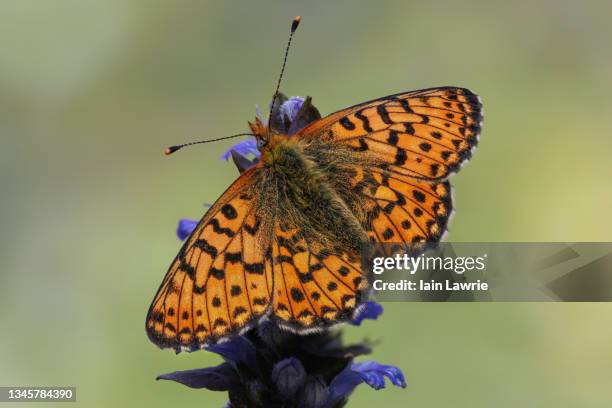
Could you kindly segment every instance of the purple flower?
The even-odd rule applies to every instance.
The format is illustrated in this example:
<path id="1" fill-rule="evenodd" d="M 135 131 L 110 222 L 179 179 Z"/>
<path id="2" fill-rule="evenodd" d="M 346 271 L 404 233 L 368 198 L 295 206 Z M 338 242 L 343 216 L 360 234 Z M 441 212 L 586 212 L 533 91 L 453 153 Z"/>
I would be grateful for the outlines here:
<path id="1" fill-rule="evenodd" d="M 295 96 L 288 99 L 281 94 L 278 101 L 284 100 L 278 108 L 272 110 L 275 120 L 271 121 L 274 125 L 273 129 L 285 133 L 292 134 L 316 118 L 318 111 L 314 114 L 312 112 L 317 110 L 309 103 L 305 105 L 306 98 Z M 237 143 L 224 152 L 221 158 L 227 161 L 231 158 L 236 162 L 242 160 L 236 158 L 236 154 L 246 160 L 249 155 L 253 155 L 255 159 L 259 159 L 260 155 L 255 138 L 251 137 L 250 138 Z M 264 118 L 257 106 L 257 116 L 264 124 L 268 124 L 269 121 Z M 245 165 L 237 163 L 239 170 L 243 171 Z M 303 106 L 306 109 L 302 110 Z"/>
<path id="2" fill-rule="evenodd" d="M 177 228 L 176 233 L 179 239 L 184 240 L 189 237 L 198 224 L 198 220 L 184 219 L 180 219 Z"/>
<path id="3" fill-rule="evenodd" d="M 354 358 L 359 355 L 369 353 L 370 349 L 363 345 L 343 346 L 338 335 L 327 331 L 303 336 L 284 331 L 271 322 L 267 321 L 241 335 L 237 335 L 225 342 L 209 346 L 206 350 L 219 354 L 225 362 L 215 367 L 182 371 L 161 375 L 158 379 L 171 380 L 193 388 L 204 388 L 215 391 L 227 391 L 230 399 L 229 407 L 256 406 L 285 406 L 309 408 L 334 408 L 343 406 L 356 387 L 364 383 L 377 390 L 385 388 L 385 376 L 397 387 L 406 387 L 405 377 L 397 367 L 377 363 L 373 361 L 355 362 Z"/>
<path id="4" fill-rule="evenodd" d="M 393 366 L 380 364 L 373 361 L 367 361 L 358 363 L 351 363 L 338 375 L 333 379 L 330 385 L 330 394 L 328 402 L 328 406 L 332 406 L 347 397 L 359 384 L 364 383 L 377 390 L 385 388 L 385 376 L 396 386 L 404 388 L 407 386 L 403 373 L 398 368 Z"/>
<path id="5" fill-rule="evenodd" d="M 247 139 L 242 141 L 235 144 L 225 151 L 221 157 L 224 160 L 228 161 L 232 156 L 232 151 L 234 151 L 241 155 L 246 157 L 250 154 L 254 155 L 257 159 L 261 154 L 257 148 L 257 144 L 254 137 L 250 137 Z"/>
<path id="6" fill-rule="evenodd" d="M 383 306 L 373 301 L 368 301 L 362 306 L 358 310 L 356 314 L 353 319 L 352 324 L 356 326 L 360 326 L 362 321 L 366 319 L 370 319 L 375 320 L 383 313 Z"/>
<path id="7" fill-rule="evenodd" d="M 271 374 L 271 378 L 280 394 L 287 399 L 293 398 L 298 391 L 303 385 L 306 379 L 307 372 L 300 360 L 294 357 L 290 357 L 282 360 L 275 365 Z"/>
<path id="8" fill-rule="evenodd" d="M 297 96 L 293 96 L 283 103 L 280 108 L 280 116 L 287 118 L 289 123 L 293 122 L 297 117 L 298 114 L 303 105 L 305 98 Z"/>
<path id="9" fill-rule="evenodd" d="M 234 369 L 231 364 L 225 362 L 217 366 L 199 369 L 180 371 L 175 372 L 158 376 L 157 379 L 171 380 L 178 382 L 191 388 L 203 388 L 215 391 L 227 391 L 238 384 L 239 380 Z"/>
<path id="10" fill-rule="evenodd" d="M 257 349 L 247 337 L 238 335 L 233 337 L 227 341 L 208 346 L 206 349 L 211 352 L 218 354 L 223 357 L 226 361 L 230 361 L 236 364 L 242 364 L 249 367 L 254 371 L 259 371 L 259 368 L 257 360 Z"/>

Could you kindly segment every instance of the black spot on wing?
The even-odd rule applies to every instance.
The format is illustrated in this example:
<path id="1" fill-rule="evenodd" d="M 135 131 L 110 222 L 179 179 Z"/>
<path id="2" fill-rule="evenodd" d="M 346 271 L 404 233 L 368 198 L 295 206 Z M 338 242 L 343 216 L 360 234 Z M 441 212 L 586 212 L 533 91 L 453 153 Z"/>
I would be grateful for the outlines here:
<path id="1" fill-rule="evenodd" d="M 225 274 L 224 270 L 211 267 L 209 271 L 208 275 L 215 278 L 219 280 L 221 280 L 225 278 Z"/>
<path id="2" fill-rule="evenodd" d="M 228 323 L 225 319 L 221 318 L 217 318 L 214 322 L 213 325 L 213 329 L 214 329 L 218 327 L 223 327 L 228 325 Z"/>
<path id="3" fill-rule="evenodd" d="M 194 242 L 193 246 L 200 249 L 214 258 L 217 256 L 217 249 L 211 245 L 204 239 L 199 239 Z"/>
<path id="4" fill-rule="evenodd" d="M 439 171 L 440 165 L 437 163 L 433 163 L 435 164 L 430 164 L 430 172 L 431 176 L 436 177 Z"/>
<path id="5" fill-rule="evenodd" d="M 359 141 L 359 146 L 358 151 L 365 151 L 369 150 L 369 147 L 366 141 L 362 138 L 360 138 Z"/>
<path id="6" fill-rule="evenodd" d="M 363 115 L 363 111 L 359 111 L 355 113 L 355 117 L 360 120 L 365 131 L 369 133 L 373 132 L 373 130 L 370 125 L 369 120 L 366 116 Z"/>
<path id="7" fill-rule="evenodd" d="M 413 196 L 417 202 L 424 203 L 426 199 L 426 198 L 425 194 L 418 190 L 413 190 Z"/>
<path id="8" fill-rule="evenodd" d="M 225 204 L 221 209 L 221 213 L 228 219 L 235 219 L 238 215 L 238 214 L 235 208 L 230 204 Z"/>
<path id="9" fill-rule="evenodd" d="M 225 235 L 231 238 L 236 234 L 230 229 L 222 227 L 221 226 L 219 222 L 216 218 L 214 218 L 207 224 L 211 226 L 216 233 Z M 230 217 L 225 216 L 228 218 Z"/>
<path id="10" fill-rule="evenodd" d="M 238 306 L 233 310 L 233 314 L 232 315 L 234 319 L 238 317 L 243 314 L 247 313 L 247 311 L 244 307 L 240 306 Z"/>
<path id="11" fill-rule="evenodd" d="M 387 141 L 389 144 L 394 146 L 397 145 L 399 139 L 398 136 L 398 132 L 394 130 L 391 130 L 387 139 Z"/>
<path id="12" fill-rule="evenodd" d="M 292 299 L 297 302 L 302 302 L 305 298 L 303 293 L 300 289 L 293 287 L 292 287 L 290 292 L 291 294 Z"/>
<path id="13" fill-rule="evenodd" d="M 238 263 L 242 261 L 242 256 L 241 252 L 232 253 L 228 252 L 227 251 L 224 255 L 225 261 L 232 264 Z"/>
<path id="14" fill-rule="evenodd" d="M 181 259 L 179 267 L 179 269 L 186 273 L 192 280 L 195 278 L 195 268 L 191 265 L 187 263 L 184 259 Z"/>
<path id="15" fill-rule="evenodd" d="M 407 100 L 403 99 L 399 99 L 400 106 L 403 108 L 406 113 L 414 113 L 410 106 L 409 102 Z"/>
<path id="16" fill-rule="evenodd" d="M 411 135 L 413 135 L 415 134 L 415 130 L 411 123 L 406 123 L 408 122 L 404 123 L 405 132 Z"/>
<path id="17" fill-rule="evenodd" d="M 399 165 L 403 165 L 406 163 L 407 157 L 406 151 L 403 149 L 398 149 L 396 153 L 395 159 L 395 163 L 393 164 Z"/>
<path id="18" fill-rule="evenodd" d="M 390 239 L 394 236 L 394 232 L 389 228 L 387 228 L 383 233 L 382 235 L 385 240 L 389 240 Z"/>
<path id="19" fill-rule="evenodd" d="M 425 152 L 429 152 L 430 151 L 432 147 L 431 144 L 424 142 L 419 145 L 419 147 L 420 149 Z"/>
<path id="20" fill-rule="evenodd" d="M 242 289 L 241 287 L 237 285 L 233 285 L 230 290 L 230 292 L 231 296 L 235 297 L 241 295 L 242 291 Z"/>
<path id="21" fill-rule="evenodd" d="M 356 128 L 355 124 L 350 121 L 351 120 L 346 117 L 344 117 L 340 119 L 339 123 L 347 130 L 351 131 L 355 129 Z"/>
<path id="22" fill-rule="evenodd" d="M 391 119 L 384 104 L 382 104 L 377 106 L 377 112 L 385 124 L 389 125 L 394 123 Z"/>
<path id="23" fill-rule="evenodd" d="M 299 278 L 301 283 L 305 283 L 310 282 L 314 280 L 313 274 L 309 272 L 307 273 L 298 273 Z"/>
<path id="24" fill-rule="evenodd" d="M 252 236 L 256 234 L 259 229 L 260 225 L 260 221 L 261 220 L 257 219 L 255 225 L 251 226 L 249 224 L 245 223 L 244 225 L 244 229 L 248 234 Z"/>

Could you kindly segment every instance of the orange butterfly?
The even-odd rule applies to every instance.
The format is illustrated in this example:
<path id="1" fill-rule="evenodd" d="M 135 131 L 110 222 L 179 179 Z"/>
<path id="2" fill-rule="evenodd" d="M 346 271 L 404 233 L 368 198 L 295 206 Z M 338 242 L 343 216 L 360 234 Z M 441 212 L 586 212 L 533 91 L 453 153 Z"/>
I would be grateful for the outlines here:
<path id="1" fill-rule="evenodd" d="M 467 160 L 477 143 L 482 120 L 480 99 L 465 88 L 444 87 L 401 93 L 359 104 L 322 118 L 307 97 L 296 114 L 288 115 L 282 109 L 287 98 L 278 92 L 280 77 L 270 112 L 269 125 L 259 118 L 250 125 L 260 153 L 259 162 L 244 171 L 207 212 L 182 247 L 166 275 L 151 305 L 146 322 L 146 329 L 150 339 L 159 346 L 180 349 L 197 349 L 249 328 L 263 318 L 271 319 L 284 328 L 300 333 L 315 331 L 351 319 L 365 299 L 369 285 L 361 266 L 360 249 L 365 242 L 424 243 L 440 241 L 452 212 L 451 187 L 447 178 Z M 291 31 L 292 35 L 300 21 L 296 16 Z"/>

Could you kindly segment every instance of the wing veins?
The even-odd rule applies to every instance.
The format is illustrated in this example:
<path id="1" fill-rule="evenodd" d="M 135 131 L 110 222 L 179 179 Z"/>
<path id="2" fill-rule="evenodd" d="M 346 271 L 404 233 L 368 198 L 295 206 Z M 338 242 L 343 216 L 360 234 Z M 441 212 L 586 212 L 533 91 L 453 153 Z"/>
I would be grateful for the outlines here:
<path id="1" fill-rule="evenodd" d="M 300 272 L 297 267 L 294 260 L 293 265 L 296 272 L 297 278 L 297 279 L 308 302 L 313 312 L 318 316 L 318 315 L 315 308 L 312 303 L 304 285 L 301 281 L 299 277 Z M 309 252 L 308 267 L 309 269 L 310 267 L 310 263 L 309 265 L 310 259 L 310 254 Z M 292 254 L 292 259 L 294 259 L 294 257 Z"/>
<path id="2" fill-rule="evenodd" d="M 220 250 L 214 258 L 211 256 L 212 261 L 211 262 L 211 268 L 214 263 L 214 262 L 219 256 L 224 255 L 228 248 L 230 246 L 234 239 L 234 237 L 232 237 L 221 251 Z M 246 219 L 250 214 L 253 210 L 253 207 L 251 207 L 244 217 L 238 228 L 238 230 L 242 231 L 246 222 Z M 209 278 L 209 275 L 207 274 L 205 281 L 202 286 L 207 286 Z M 224 263 L 224 269 L 225 267 L 225 261 Z M 196 266 L 196 271 L 197 269 L 197 264 Z"/>
<path id="3" fill-rule="evenodd" d="M 255 315 L 252 309 L 251 301 L 249 291 L 246 275 L 246 270 L 243 266 L 242 271 L 242 273 L 244 281 L 244 286 L 251 316 L 252 319 Z M 241 258 L 243 262 L 243 264 L 246 263 L 244 256 L 244 229 L 240 229 L 241 241 Z M 265 277 L 265 272 L 264 273 L 264 279 Z M 265 271 L 265 266 L 264 265 L 264 269 Z"/>
<path id="4" fill-rule="evenodd" d="M 439 196 L 437 196 L 430 191 L 420 186 L 416 185 L 404 180 L 398 178 L 394 175 L 399 173 L 391 173 L 390 170 L 381 170 L 378 168 L 373 168 L 369 170 L 374 173 L 379 174 L 382 176 L 386 176 L 390 179 L 397 181 L 399 183 L 407 185 L 413 188 L 419 189 L 422 192 L 437 201 L 442 201 L 442 198 Z M 393 190 L 393 191 L 397 192 L 398 191 L 389 186 L 385 186 Z M 385 175 L 385 172 L 390 173 Z M 409 176 L 404 176 L 407 177 L 414 178 Z"/>
<path id="5" fill-rule="evenodd" d="M 313 273 L 313 281 L 317 287 L 318 287 L 322 294 L 324 296 L 340 311 L 340 307 L 336 303 L 326 292 L 319 284 L 317 280 L 315 278 Z M 307 245 L 309 252 L 309 258 L 311 253 L 312 254 L 313 254 L 308 243 L 305 244 Z M 326 265 L 322 262 L 320 258 L 316 257 L 319 262 L 321 262 L 326 268 Z M 309 259 L 309 273 L 310 271 L 310 257 Z"/>
<path id="6" fill-rule="evenodd" d="M 392 222 L 386 213 L 385 213 L 383 209 L 378 203 L 375 198 L 367 195 L 365 197 L 370 199 L 375 202 L 373 203 L 380 209 L 380 213 L 384 214 L 387 219 L 396 230 L 397 231 L 399 236 L 401 237 L 402 235 L 398 233 L 400 232 L 398 228 L 393 221 Z M 413 221 L 419 228 L 425 237 L 429 236 L 428 235 L 423 229 L 420 225 L 410 213 L 407 213 Z M 380 243 L 385 241 L 379 239 Z"/>
<path id="7" fill-rule="evenodd" d="M 282 263 L 284 262 L 280 262 L 281 276 L 283 280 L 283 284 L 287 298 L 292 318 L 293 317 L 295 316 L 293 309 L 291 298 L 289 297 L 289 293 L 285 277 L 284 269 Z M 280 256 L 280 245 L 279 245 L 277 240 L 275 240 L 276 244 L 278 248 L 279 254 Z"/>
<path id="8" fill-rule="evenodd" d="M 405 148 L 399 148 L 401 149 L 419 156 L 425 157 L 432 160 L 433 161 L 446 167 L 448 167 L 448 165 L 443 162 L 436 159 L 430 156 L 420 153 L 422 152 L 415 151 L 411 149 Z M 377 143 L 388 146 L 393 146 L 391 145 L 372 138 L 368 136 L 364 136 L 363 138 L 365 138 Z M 417 172 L 411 169 L 409 170 L 422 175 L 422 173 Z"/>

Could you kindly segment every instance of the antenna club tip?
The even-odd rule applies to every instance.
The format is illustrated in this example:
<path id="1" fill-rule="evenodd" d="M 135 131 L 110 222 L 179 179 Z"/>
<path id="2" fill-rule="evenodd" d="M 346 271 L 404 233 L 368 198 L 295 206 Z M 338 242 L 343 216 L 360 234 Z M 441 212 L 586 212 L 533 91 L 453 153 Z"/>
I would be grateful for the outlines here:
<path id="1" fill-rule="evenodd" d="M 295 16 L 292 23 L 291 30 L 293 33 L 297 29 L 299 25 L 301 20 L 301 16 L 297 15 L 299 16 Z"/>
<path id="2" fill-rule="evenodd" d="M 170 155 L 175 152 L 181 147 L 177 146 L 172 146 L 170 147 L 169 147 L 164 150 L 164 154 L 167 156 Z"/>

